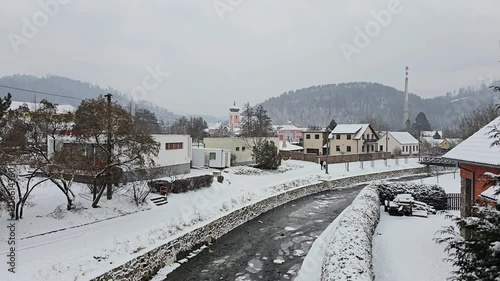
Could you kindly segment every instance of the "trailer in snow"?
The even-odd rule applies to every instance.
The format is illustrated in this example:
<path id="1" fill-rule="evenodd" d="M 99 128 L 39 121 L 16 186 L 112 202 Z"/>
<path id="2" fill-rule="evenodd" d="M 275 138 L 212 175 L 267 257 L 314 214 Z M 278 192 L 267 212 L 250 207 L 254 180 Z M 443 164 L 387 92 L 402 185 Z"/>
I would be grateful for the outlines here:
<path id="1" fill-rule="evenodd" d="M 192 147 L 192 167 L 224 168 L 230 167 L 231 157 L 231 149 L 211 148 L 204 148 Z"/>

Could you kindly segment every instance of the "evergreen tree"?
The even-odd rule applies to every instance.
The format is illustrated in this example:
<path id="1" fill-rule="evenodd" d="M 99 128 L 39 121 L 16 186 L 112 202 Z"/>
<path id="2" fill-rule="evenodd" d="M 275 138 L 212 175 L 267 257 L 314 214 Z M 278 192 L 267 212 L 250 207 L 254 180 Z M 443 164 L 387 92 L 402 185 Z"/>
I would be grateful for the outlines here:
<path id="1" fill-rule="evenodd" d="M 243 137 L 268 137 L 272 136 L 272 125 L 271 120 L 266 111 L 262 105 L 257 106 L 256 108 L 252 108 L 249 103 L 245 103 L 243 109 L 241 116 L 241 130 L 240 135 Z"/>
<path id="2" fill-rule="evenodd" d="M 256 162 L 257 167 L 263 169 L 267 169 L 276 170 L 281 164 L 281 156 L 278 154 L 276 144 L 272 141 L 265 140 L 260 142 L 253 146 L 252 154 Z"/>
<path id="3" fill-rule="evenodd" d="M 205 129 L 208 128 L 207 122 L 201 117 L 191 117 L 190 120 L 188 128 L 188 133 L 191 137 L 196 139 L 198 141 L 204 137 L 205 135 Z"/>
<path id="4" fill-rule="evenodd" d="M 248 102 L 244 104 L 242 113 L 241 114 L 241 128 L 240 135 L 244 137 L 249 137 L 253 135 L 254 126 L 254 122 L 253 118 L 254 114 L 254 110 L 253 109 Z"/>
<path id="5" fill-rule="evenodd" d="M 410 120 L 406 120 L 404 131 L 410 132 L 411 130 L 411 124 Z"/>
<path id="6" fill-rule="evenodd" d="M 433 136 L 433 139 L 441 139 L 441 136 L 438 132 L 437 130 Z"/>
<path id="7" fill-rule="evenodd" d="M 333 118 L 327 127 L 327 130 L 333 131 L 333 130 L 337 125 L 337 123 Z"/>
<path id="8" fill-rule="evenodd" d="M 155 113 L 148 110 L 148 109 L 141 108 L 136 111 L 135 116 L 135 122 L 136 120 L 138 126 L 143 128 L 148 131 L 152 134 L 158 134 L 162 133 L 162 128 L 161 124 L 158 120 Z"/>
<path id="9" fill-rule="evenodd" d="M 1 97 L 0 100 L 0 120 L 4 115 L 9 109 L 11 104 L 11 97 L 12 97 L 10 93 L 8 93 L 7 96 L 2 99 Z"/>
<path id="10" fill-rule="evenodd" d="M 267 114 L 267 112 L 262 105 L 260 105 L 255 108 L 254 113 L 255 119 L 253 131 L 252 137 L 270 137 L 272 134 L 272 125 L 270 117 Z"/>
<path id="11" fill-rule="evenodd" d="M 421 131 L 430 131 L 431 129 L 431 125 L 428 120 L 424 112 L 419 112 L 415 119 L 414 128 Z"/>

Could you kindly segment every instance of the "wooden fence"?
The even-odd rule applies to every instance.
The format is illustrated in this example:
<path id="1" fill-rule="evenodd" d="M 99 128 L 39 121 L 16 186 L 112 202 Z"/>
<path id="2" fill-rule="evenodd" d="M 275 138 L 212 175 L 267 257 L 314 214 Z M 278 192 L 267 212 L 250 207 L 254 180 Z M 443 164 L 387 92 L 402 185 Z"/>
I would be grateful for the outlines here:
<path id="1" fill-rule="evenodd" d="M 341 163 L 362 161 L 366 161 L 384 159 L 391 158 L 391 153 L 389 152 L 370 153 L 362 154 L 339 155 L 325 156 L 319 156 L 315 154 L 310 154 L 299 152 L 281 151 L 280 153 L 284 159 L 289 159 L 305 161 L 313 162 L 318 163 L 327 159 L 329 164 L 336 163 Z"/>
<path id="2" fill-rule="evenodd" d="M 449 210 L 460 210 L 460 197 L 461 199 L 460 193 L 448 193 L 447 196 L 448 207 L 446 208 Z"/>

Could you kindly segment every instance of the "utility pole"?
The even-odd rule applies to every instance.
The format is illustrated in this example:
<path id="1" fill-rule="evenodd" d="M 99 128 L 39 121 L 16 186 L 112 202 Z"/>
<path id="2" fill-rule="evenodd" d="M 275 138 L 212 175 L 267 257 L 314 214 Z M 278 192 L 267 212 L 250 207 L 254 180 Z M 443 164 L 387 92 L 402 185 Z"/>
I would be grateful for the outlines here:
<path id="1" fill-rule="evenodd" d="M 108 169 L 107 174 L 107 199 L 110 200 L 112 199 L 112 174 L 110 170 L 110 167 L 112 160 L 113 149 L 111 141 L 112 139 L 112 133 L 111 131 L 112 127 L 112 123 L 111 100 L 112 94 L 108 93 L 108 94 L 104 96 L 107 98 L 107 112 L 108 116 L 107 121 L 107 147 L 108 151 L 107 156 L 107 165 Z"/>
<path id="2" fill-rule="evenodd" d="M 334 138 L 330 138 L 330 135 L 332 130 L 328 129 L 327 130 L 327 154 L 325 158 L 325 174 L 329 174 L 328 167 L 328 159 L 330 152 L 330 140 Z"/>

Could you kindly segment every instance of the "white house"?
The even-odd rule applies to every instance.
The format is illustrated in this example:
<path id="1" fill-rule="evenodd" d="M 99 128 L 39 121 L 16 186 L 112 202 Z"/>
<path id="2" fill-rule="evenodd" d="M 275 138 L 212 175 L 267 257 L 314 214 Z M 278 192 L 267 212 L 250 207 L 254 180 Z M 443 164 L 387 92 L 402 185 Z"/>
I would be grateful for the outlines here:
<path id="1" fill-rule="evenodd" d="M 202 148 L 194 147 L 192 149 L 192 167 L 199 167 L 222 168 L 226 168 L 231 166 L 231 149 L 206 148 Z"/>
<path id="2" fill-rule="evenodd" d="M 153 134 L 152 137 L 160 144 L 160 148 L 158 156 L 155 160 L 159 167 L 167 167 L 171 169 L 175 169 L 176 172 L 181 173 L 189 173 L 191 164 L 192 156 L 192 148 L 191 137 L 187 135 Z"/>
<path id="3" fill-rule="evenodd" d="M 417 139 L 407 132 L 382 132 L 379 140 L 378 141 L 379 151 L 390 152 L 394 154 L 395 150 L 400 150 L 402 155 L 418 155 L 419 148 L 419 144 Z"/>
<path id="4" fill-rule="evenodd" d="M 158 156 L 154 159 L 159 176 L 166 175 L 166 173 L 174 173 L 182 174 L 190 172 L 192 154 L 191 147 L 191 139 L 189 135 L 176 135 L 156 134 L 152 136 L 159 145 L 159 151 Z M 51 138 L 47 138 L 48 150 L 48 154 L 51 158 L 54 154 L 54 147 L 60 150 L 63 146 L 70 147 L 75 146 L 76 142 L 76 138 L 72 136 L 59 136 L 55 140 Z M 98 161 L 95 146 L 92 146 L 93 141 L 89 139 L 89 146 L 85 148 L 86 155 L 89 155 Z M 102 142 L 105 143 L 105 137 L 103 134 L 102 138 Z"/>
<path id="5" fill-rule="evenodd" d="M 379 139 L 378 135 L 369 124 L 338 124 L 329 135 L 328 137 L 330 144 L 330 155 L 359 154 L 371 153 L 378 152 L 378 148 L 377 143 Z"/>

